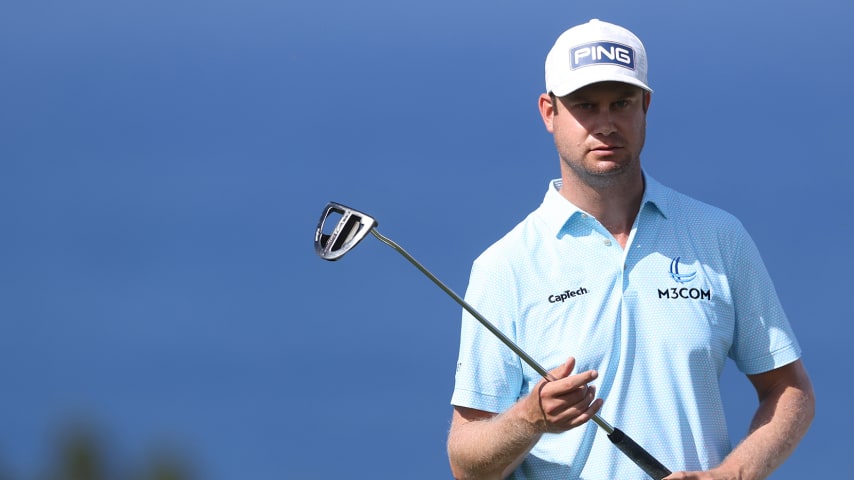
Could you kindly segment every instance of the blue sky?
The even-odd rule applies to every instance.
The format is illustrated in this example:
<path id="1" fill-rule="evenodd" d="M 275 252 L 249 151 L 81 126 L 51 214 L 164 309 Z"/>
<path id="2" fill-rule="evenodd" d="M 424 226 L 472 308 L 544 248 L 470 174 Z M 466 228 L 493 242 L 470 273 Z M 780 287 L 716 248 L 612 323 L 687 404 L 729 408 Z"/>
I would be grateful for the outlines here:
<path id="1" fill-rule="evenodd" d="M 563 29 L 594 17 L 621 24 L 639 34 L 648 49 L 653 97 L 643 161 L 649 173 L 667 185 L 732 212 L 742 220 L 758 244 L 803 347 L 818 396 L 818 414 L 809 435 L 774 479 L 854 478 L 851 408 L 846 394 L 852 370 L 846 355 L 852 339 L 845 274 L 852 270 L 851 149 L 852 4 L 841 0 L 728 2 L 390 1 L 153 0 L 64 2 L 39 0 L 0 4 L 0 399 L 0 467 L 32 478 L 50 460 L 57 432 L 81 417 L 101 430 L 116 461 L 136 462 L 158 448 L 177 450 L 203 479 L 450 478 L 444 450 L 460 319 L 457 306 L 395 252 L 371 238 L 341 262 L 327 263 L 313 255 L 312 237 L 321 209 L 332 199 L 376 215 L 380 231 L 399 242 L 454 290 L 464 292 L 472 259 L 538 205 L 559 163 L 536 110 L 546 52 Z M 729 368 L 722 387 L 734 440 L 745 431 L 755 398 L 745 378 Z"/>

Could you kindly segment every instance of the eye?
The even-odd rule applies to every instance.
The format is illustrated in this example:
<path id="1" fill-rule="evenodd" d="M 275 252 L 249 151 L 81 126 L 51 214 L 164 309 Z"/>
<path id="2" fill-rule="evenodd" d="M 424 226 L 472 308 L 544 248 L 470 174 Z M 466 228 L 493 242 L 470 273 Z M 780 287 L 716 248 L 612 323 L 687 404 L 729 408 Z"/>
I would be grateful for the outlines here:
<path id="1" fill-rule="evenodd" d="M 625 108 L 629 106 L 631 102 L 629 100 L 623 99 L 624 100 L 619 100 L 613 103 L 616 108 L 622 109 Z"/>

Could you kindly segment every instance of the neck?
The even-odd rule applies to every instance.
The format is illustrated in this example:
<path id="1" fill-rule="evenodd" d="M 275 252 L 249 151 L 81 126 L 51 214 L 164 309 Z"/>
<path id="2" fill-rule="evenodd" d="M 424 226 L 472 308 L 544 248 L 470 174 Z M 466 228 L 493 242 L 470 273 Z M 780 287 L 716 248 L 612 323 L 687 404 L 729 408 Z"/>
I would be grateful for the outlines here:
<path id="1" fill-rule="evenodd" d="M 622 247 L 625 246 L 641 205 L 644 189 L 644 180 L 639 168 L 636 174 L 622 176 L 618 179 L 607 178 L 602 181 L 593 181 L 582 179 L 570 172 L 563 172 L 562 178 L 563 182 L 560 193 L 576 206 L 593 216 L 612 234 Z"/>

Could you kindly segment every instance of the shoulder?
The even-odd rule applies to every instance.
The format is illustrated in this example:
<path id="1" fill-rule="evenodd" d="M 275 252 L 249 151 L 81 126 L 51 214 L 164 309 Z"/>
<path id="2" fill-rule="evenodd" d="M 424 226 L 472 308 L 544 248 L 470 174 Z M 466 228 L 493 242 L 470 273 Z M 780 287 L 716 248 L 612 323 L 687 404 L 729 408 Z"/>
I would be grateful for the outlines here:
<path id="1" fill-rule="evenodd" d="M 475 259 L 474 264 L 476 268 L 497 269 L 507 269 L 524 257 L 532 255 L 537 249 L 537 245 L 542 243 L 542 236 L 546 227 L 536 209 L 518 223 L 509 231 L 488 247 Z"/>
<path id="2" fill-rule="evenodd" d="M 746 234 L 745 228 L 741 221 L 733 214 L 721 208 L 702 201 L 669 187 L 658 184 L 659 194 L 661 201 L 660 209 L 668 219 L 676 223 L 679 227 L 691 232 L 712 232 L 728 236 Z"/>

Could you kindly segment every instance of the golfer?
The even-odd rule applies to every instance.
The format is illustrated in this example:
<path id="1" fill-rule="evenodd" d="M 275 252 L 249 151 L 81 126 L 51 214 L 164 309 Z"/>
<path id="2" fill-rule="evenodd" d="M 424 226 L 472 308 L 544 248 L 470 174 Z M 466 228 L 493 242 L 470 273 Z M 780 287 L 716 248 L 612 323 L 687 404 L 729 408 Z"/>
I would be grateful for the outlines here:
<path id="1" fill-rule="evenodd" d="M 546 57 L 545 68 L 546 92 L 539 97 L 539 109 L 546 128 L 553 136 L 560 162 L 560 178 L 550 182 L 541 205 L 474 261 L 465 300 L 558 378 L 548 383 L 467 313 L 463 315 L 460 350 L 452 402 L 454 411 L 447 445 L 451 468 L 455 478 L 628 480 L 648 478 L 641 469 L 614 447 L 590 419 L 597 412 L 610 420 L 673 472 L 667 479 L 765 479 L 790 455 L 808 428 L 814 414 L 814 393 L 802 361 L 800 348 L 753 240 L 735 217 L 659 184 L 640 164 L 652 91 L 647 82 L 647 56 L 641 41 L 626 29 L 603 21 L 593 20 L 563 32 Z M 730 443 L 718 382 L 728 357 L 749 380 L 759 396 L 755 414 L 742 441 Z M 712 92 L 698 92 L 697 99 L 715 98 Z"/>

